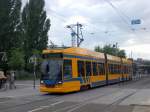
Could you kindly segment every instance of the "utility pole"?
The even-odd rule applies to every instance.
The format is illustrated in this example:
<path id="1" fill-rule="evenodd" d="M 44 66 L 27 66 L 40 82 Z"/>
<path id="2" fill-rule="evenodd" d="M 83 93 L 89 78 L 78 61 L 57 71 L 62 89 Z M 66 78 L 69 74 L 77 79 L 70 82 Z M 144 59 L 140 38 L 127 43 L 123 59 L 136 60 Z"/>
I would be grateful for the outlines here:
<path id="1" fill-rule="evenodd" d="M 79 23 L 77 21 L 77 47 L 79 47 Z"/>
<path id="2" fill-rule="evenodd" d="M 37 59 L 38 58 L 34 57 L 34 66 L 33 64 L 34 68 L 34 75 L 33 73 L 34 76 L 33 87 L 35 90 L 35 86 L 36 76 L 36 69 Z"/>
<path id="3" fill-rule="evenodd" d="M 67 25 L 67 29 L 68 27 L 71 31 L 72 41 L 72 47 L 80 47 L 81 43 L 85 40 L 83 38 L 82 29 L 83 25 L 77 22 L 77 24 L 75 24 Z M 76 28 L 76 29 L 75 30 L 75 28 Z"/>

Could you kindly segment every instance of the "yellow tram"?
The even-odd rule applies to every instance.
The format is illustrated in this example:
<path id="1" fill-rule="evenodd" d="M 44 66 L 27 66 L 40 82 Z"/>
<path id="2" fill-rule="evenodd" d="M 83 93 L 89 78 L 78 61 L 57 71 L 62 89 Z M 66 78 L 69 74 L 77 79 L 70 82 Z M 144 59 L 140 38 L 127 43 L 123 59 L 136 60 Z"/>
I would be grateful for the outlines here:
<path id="1" fill-rule="evenodd" d="M 130 79 L 132 74 L 132 61 L 127 59 L 114 56 L 102 53 L 96 52 L 81 48 L 73 47 L 69 47 L 71 48 L 57 49 L 51 49 L 43 50 L 43 62 L 41 66 L 41 72 L 42 72 L 40 84 L 40 91 L 42 92 L 55 93 L 66 93 L 70 92 L 79 91 L 82 89 L 87 88 L 91 88 L 104 85 L 108 85 L 114 83 L 120 82 L 121 81 L 125 81 Z"/>

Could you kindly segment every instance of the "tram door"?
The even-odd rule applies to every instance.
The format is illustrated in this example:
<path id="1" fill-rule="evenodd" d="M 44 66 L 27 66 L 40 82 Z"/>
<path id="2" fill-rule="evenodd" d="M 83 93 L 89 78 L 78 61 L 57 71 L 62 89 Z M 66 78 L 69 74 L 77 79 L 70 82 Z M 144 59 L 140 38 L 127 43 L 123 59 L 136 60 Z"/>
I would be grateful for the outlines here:
<path id="1" fill-rule="evenodd" d="M 86 70 L 86 80 L 89 84 L 90 82 L 90 77 L 92 73 L 91 70 L 92 69 L 91 66 L 92 63 L 90 61 L 86 61 L 88 62 L 85 62 Z"/>
<path id="2" fill-rule="evenodd" d="M 81 80 L 81 82 L 82 84 L 88 82 L 86 81 L 85 72 L 85 65 L 84 61 L 78 61 L 78 76 Z"/>

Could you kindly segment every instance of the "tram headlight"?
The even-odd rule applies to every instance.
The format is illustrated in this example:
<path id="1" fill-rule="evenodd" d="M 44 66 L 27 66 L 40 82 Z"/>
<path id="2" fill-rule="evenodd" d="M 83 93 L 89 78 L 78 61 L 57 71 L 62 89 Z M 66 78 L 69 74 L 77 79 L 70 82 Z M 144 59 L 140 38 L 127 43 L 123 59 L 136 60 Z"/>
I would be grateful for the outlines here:
<path id="1" fill-rule="evenodd" d="M 45 82 L 42 80 L 39 82 L 42 84 Z"/>
<path id="2" fill-rule="evenodd" d="M 58 84 L 62 84 L 62 81 L 59 81 Z"/>

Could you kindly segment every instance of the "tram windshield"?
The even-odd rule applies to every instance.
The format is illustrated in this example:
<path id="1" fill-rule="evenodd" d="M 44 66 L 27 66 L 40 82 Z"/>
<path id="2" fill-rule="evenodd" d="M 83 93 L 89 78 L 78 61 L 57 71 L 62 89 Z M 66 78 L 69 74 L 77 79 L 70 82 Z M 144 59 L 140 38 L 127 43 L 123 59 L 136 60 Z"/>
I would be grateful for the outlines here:
<path id="1" fill-rule="evenodd" d="M 43 62 L 41 66 L 42 77 L 40 78 L 43 80 L 47 80 L 58 81 L 62 80 L 62 68 L 63 60 L 56 60 L 50 59 L 52 60 L 47 60 L 43 61 Z"/>

